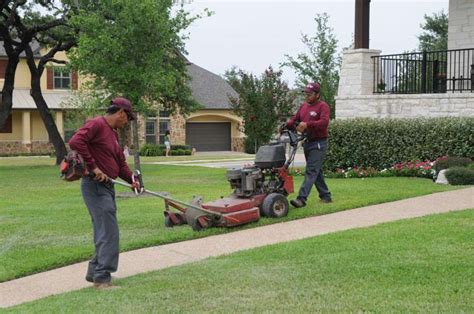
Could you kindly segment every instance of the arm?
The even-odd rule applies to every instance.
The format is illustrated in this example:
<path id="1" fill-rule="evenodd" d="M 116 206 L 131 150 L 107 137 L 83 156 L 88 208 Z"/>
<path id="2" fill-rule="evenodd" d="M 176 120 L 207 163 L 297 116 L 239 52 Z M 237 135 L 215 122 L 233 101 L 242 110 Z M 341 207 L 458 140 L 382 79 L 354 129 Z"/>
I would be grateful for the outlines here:
<path id="1" fill-rule="evenodd" d="M 119 158 L 119 177 L 125 181 L 131 184 L 132 184 L 132 178 L 133 174 L 128 165 L 127 164 L 126 159 L 123 153 L 124 152 L 121 152 Z"/>
<path id="2" fill-rule="evenodd" d="M 92 171 L 97 168 L 95 161 L 91 154 L 90 150 L 89 143 L 96 134 L 98 129 L 94 121 L 91 120 L 86 122 L 84 126 L 77 131 L 70 140 L 69 143 L 70 148 L 77 151 L 81 155 L 89 170 Z"/>
<path id="3" fill-rule="evenodd" d="M 302 106 L 303 105 L 301 105 L 298 110 L 296 114 L 292 117 L 290 119 L 287 123 L 286 125 L 288 128 L 289 129 L 293 129 L 297 126 L 297 122 L 300 122 L 301 120 L 300 114 L 300 110 Z"/>

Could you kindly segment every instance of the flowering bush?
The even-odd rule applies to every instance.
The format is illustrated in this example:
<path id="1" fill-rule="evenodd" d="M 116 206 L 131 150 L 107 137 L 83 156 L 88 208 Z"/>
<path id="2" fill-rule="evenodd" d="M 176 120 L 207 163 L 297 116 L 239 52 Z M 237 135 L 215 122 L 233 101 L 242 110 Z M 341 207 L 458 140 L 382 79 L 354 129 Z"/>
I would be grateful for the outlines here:
<path id="1" fill-rule="evenodd" d="M 392 166 L 390 170 L 395 176 L 399 176 L 420 177 L 430 178 L 432 179 L 435 173 L 433 166 L 434 163 L 430 161 L 424 162 L 409 162 L 399 163 Z"/>
<path id="2" fill-rule="evenodd" d="M 355 168 L 340 169 L 336 169 L 336 171 L 335 172 L 331 172 L 325 173 L 326 177 L 335 178 L 358 178 L 371 177 L 380 176 L 379 172 L 374 168 L 371 167 L 367 168 L 363 168 L 353 167 Z"/>
<path id="3" fill-rule="evenodd" d="M 423 162 L 417 161 L 419 162 L 408 162 L 398 163 L 389 168 L 384 169 L 379 171 L 372 167 L 364 168 L 356 167 L 344 169 L 337 169 L 333 172 L 325 172 L 325 176 L 329 178 L 353 178 L 376 177 L 404 176 L 415 177 L 421 177 L 433 179 L 435 172 L 433 166 L 434 162 L 428 161 Z"/>

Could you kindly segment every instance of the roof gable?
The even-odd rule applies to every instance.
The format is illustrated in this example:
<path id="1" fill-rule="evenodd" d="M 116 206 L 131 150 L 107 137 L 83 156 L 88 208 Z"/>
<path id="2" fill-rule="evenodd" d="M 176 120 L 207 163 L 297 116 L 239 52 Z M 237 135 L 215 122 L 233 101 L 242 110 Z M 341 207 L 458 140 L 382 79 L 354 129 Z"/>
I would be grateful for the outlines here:
<path id="1" fill-rule="evenodd" d="M 238 96 L 237 92 L 230 86 L 226 80 L 215 74 L 190 62 L 187 66 L 188 75 L 190 76 L 190 85 L 193 98 L 206 109 L 232 109 L 228 95 L 237 98 Z"/>

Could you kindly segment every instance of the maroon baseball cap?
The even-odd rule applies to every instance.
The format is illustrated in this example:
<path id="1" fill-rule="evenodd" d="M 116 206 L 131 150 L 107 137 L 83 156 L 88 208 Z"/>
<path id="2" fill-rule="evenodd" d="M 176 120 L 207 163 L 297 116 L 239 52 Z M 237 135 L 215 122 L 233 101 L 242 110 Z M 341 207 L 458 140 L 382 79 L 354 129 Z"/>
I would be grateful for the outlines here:
<path id="1" fill-rule="evenodd" d="M 121 108 L 123 108 L 130 120 L 135 120 L 136 118 L 136 116 L 134 112 L 133 111 L 131 102 L 127 99 L 122 97 L 117 97 L 113 99 L 112 98 L 111 105 Z"/>
<path id="2" fill-rule="evenodd" d="M 303 91 L 307 93 L 319 93 L 320 91 L 320 85 L 321 84 L 312 82 L 307 84 Z"/>

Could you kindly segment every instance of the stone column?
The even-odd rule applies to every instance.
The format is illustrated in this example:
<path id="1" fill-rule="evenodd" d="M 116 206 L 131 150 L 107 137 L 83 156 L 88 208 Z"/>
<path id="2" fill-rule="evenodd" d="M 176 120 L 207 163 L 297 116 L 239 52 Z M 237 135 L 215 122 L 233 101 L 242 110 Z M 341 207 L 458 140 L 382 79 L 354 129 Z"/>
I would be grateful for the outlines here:
<path id="1" fill-rule="evenodd" d="M 344 50 L 343 54 L 338 91 L 338 96 L 343 97 L 355 95 L 373 95 L 374 68 L 373 61 L 371 57 L 380 55 L 381 50 L 365 49 Z"/>
<path id="2" fill-rule="evenodd" d="M 30 111 L 23 111 L 22 114 L 22 144 L 30 145 L 31 143 L 31 118 Z"/>
<path id="3" fill-rule="evenodd" d="M 23 146 L 22 150 L 27 153 L 29 153 L 32 151 L 31 130 L 31 116 L 30 111 L 23 111 L 22 114 L 22 146 Z"/>

